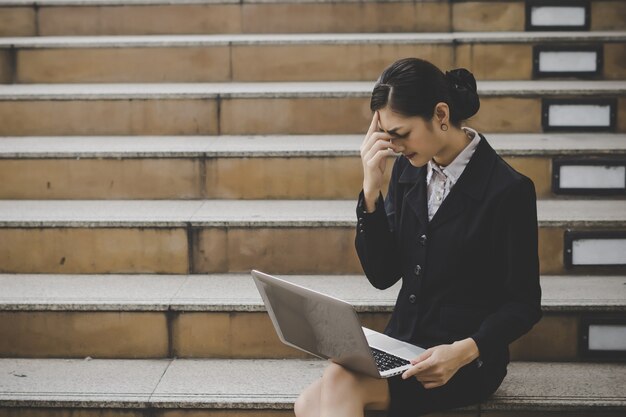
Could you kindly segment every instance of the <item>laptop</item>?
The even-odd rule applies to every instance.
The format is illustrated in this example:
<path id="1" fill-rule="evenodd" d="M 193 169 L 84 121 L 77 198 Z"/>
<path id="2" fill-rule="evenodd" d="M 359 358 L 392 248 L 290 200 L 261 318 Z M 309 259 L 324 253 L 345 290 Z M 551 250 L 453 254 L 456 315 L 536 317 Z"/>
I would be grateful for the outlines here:
<path id="1" fill-rule="evenodd" d="M 410 360 L 420 355 L 425 349 L 361 326 L 356 312 L 353 306 L 347 302 L 253 269 L 252 276 L 277 333 L 283 343 L 323 359 L 328 359 L 349 369 L 379 378 L 386 378 L 400 374 L 411 367 Z"/>

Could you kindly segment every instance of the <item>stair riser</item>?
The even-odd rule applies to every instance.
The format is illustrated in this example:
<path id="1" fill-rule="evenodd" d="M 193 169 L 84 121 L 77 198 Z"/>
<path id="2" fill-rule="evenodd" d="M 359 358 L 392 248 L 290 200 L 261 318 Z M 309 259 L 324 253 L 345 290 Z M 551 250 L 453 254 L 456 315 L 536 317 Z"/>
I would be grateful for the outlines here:
<path id="1" fill-rule="evenodd" d="M 354 248 L 355 229 L 351 227 L 321 227 L 247 227 L 162 228 L 140 227 L 114 228 L 80 227 L 74 228 L 59 227 L 39 228 L 0 228 L 0 273 L 183 273 L 247 272 L 254 268 L 280 274 L 340 274 L 363 273 Z M 613 274 L 626 272 L 625 267 L 576 267 L 566 270 L 563 263 L 565 227 L 547 227 L 539 225 L 539 253 L 541 274 Z M 568 227 L 577 231 L 624 230 L 620 228 L 605 228 L 588 223 L 587 227 Z"/>
<path id="2" fill-rule="evenodd" d="M 330 3 L 296 4 L 282 3 L 181 5 L 75 6 L 38 6 L 37 11 L 32 7 L 0 7 L 0 36 L 107 35 L 242 33 L 370 32 L 428 32 L 465 31 L 523 31 L 525 22 L 524 1 L 500 2 L 484 1 L 451 3 L 446 2 L 350 3 Z M 591 1 L 591 30 L 623 30 L 624 3 L 616 1 Z"/>
<path id="3" fill-rule="evenodd" d="M 247 158 L 165 158 L 119 159 L 115 158 L 99 159 L 0 159 L 0 198 L 5 199 L 348 199 L 355 198 L 362 186 L 362 168 L 360 158 L 356 157 L 306 157 L 284 158 L 263 157 Z M 552 191 L 552 159 L 548 157 L 527 157 L 513 156 L 504 158 L 513 167 L 533 180 L 538 198 L 547 199 L 555 196 Z M 391 169 L 386 169 L 385 192 Z"/>
<path id="4" fill-rule="evenodd" d="M 386 66 L 400 58 L 415 56 L 428 60 L 443 69 L 458 67 L 470 67 L 477 79 L 492 80 L 533 80 L 533 43 L 493 44 L 472 43 L 455 46 L 448 44 L 407 44 L 271 45 L 201 46 L 195 47 L 161 47 L 17 49 L 15 56 L 5 50 L 0 55 L 0 82 L 10 83 L 139 82 L 217 82 L 240 81 L 363 81 L 375 80 Z M 617 80 L 626 78 L 626 43 L 592 43 L 604 49 L 603 71 L 595 78 Z M 581 45 L 577 42 L 558 45 Z"/>
<path id="5" fill-rule="evenodd" d="M 145 135 L 286 134 L 333 134 L 364 133 L 371 120 L 368 97 L 315 98 L 301 97 L 278 97 L 274 98 L 225 98 L 171 99 L 165 98 L 125 100 L 10 100 L 0 101 L 0 135 L 13 136 L 44 135 Z M 470 120 L 470 124 L 479 131 L 499 133 L 542 133 L 542 100 L 538 97 L 488 96 L 482 95 L 480 112 Z M 617 97 L 617 115 L 616 132 L 626 132 L 626 97 Z"/>
<path id="6" fill-rule="evenodd" d="M 53 311 L 42 312 L 0 312 L 0 328 L 5 336 L 0 342 L 0 357 L 72 357 L 119 358 L 211 357 L 216 358 L 308 358 L 307 354 L 285 345 L 278 339 L 268 315 L 264 312 L 64 312 Z M 582 359 L 578 348 L 579 342 L 580 313 L 544 313 L 542 320 L 528 333 L 511 345 L 511 360 L 538 361 L 574 361 Z M 380 331 L 384 329 L 390 313 L 359 313 L 360 318 L 364 326 Z"/>

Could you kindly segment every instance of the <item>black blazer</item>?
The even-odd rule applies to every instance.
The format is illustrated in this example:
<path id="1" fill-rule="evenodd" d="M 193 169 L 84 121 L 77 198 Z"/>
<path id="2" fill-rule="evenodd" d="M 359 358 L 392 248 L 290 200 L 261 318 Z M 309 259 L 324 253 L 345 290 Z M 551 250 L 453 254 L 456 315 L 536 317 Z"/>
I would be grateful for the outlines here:
<path id="1" fill-rule="evenodd" d="M 374 213 L 365 213 L 363 191 L 359 195 L 357 210 L 358 219 L 355 246 L 366 277 L 375 288 L 386 289 L 402 278 L 402 286 L 385 333 L 391 336 L 426 348 L 472 337 L 478 346 L 480 357 L 475 362 L 479 367 L 483 364 L 505 369 L 510 360 L 508 345 L 531 329 L 542 318 L 538 250 L 538 232 L 535 189 L 533 181 L 512 168 L 494 150 L 481 133 L 481 139 L 466 167 L 430 222 L 427 213 L 426 165 L 415 168 L 402 155 L 395 160 L 386 199 L 379 195 Z"/>

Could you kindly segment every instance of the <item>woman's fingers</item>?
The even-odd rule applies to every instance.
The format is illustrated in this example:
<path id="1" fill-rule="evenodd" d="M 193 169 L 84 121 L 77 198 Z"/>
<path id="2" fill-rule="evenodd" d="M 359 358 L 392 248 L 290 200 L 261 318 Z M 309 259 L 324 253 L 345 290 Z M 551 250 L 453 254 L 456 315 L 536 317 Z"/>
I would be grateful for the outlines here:
<path id="1" fill-rule="evenodd" d="M 367 132 L 361 145 L 361 155 L 364 155 L 371 146 L 371 142 L 370 140 L 373 134 L 378 131 L 378 113 L 379 112 L 375 111 L 371 122 Z"/>
<path id="2" fill-rule="evenodd" d="M 388 157 L 389 156 L 389 152 L 385 149 L 386 150 L 379 150 L 372 158 L 367 161 L 367 165 L 370 167 L 376 167 L 382 171 L 383 171 L 385 166 L 384 163 Z"/>
<path id="3" fill-rule="evenodd" d="M 391 149 L 391 151 L 396 152 L 402 152 L 404 149 L 404 147 L 396 144 L 394 144 L 387 140 L 379 139 L 372 145 L 367 153 L 363 157 L 364 161 L 368 162 L 378 151 L 383 150 Z M 388 156 L 392 154 L 388 154 Z"/>
<path id="4" fill-rule="evenodd" d="M 383 132 L 377 132 L 372 133 L 369 137 L 367 137 L 362 145 L 361 150 L 361 156 L 365 155 L 369 152 L 376 142 L 380 141 L 384 141 L 390 143 L 391 137 L 387 133 Z"/>

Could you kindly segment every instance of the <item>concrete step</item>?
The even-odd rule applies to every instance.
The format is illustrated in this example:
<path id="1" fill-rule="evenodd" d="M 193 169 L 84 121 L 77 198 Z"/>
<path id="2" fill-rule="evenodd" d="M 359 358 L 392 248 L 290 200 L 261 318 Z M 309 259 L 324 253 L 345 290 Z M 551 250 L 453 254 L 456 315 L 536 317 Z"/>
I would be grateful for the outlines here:
<path id="1" fill-rule="evenodd" d="M 0 85 L 0 136 L 54 135 L 129 135 L 280 134 L 340 134 L 365 132 L 371 119 L 369 101 L 374 82 L 347 82 L 213 83 L 111 84 L 52 84 Z M 549 129 L 577 129 L 569 126 L 578 120 L 559 120 L 558 115 L 563 104 L 591 106 L 596 105 L 603 111 L 602 121 L 592 121 L 581 129 L 588 131 L 602 129 L 618 132 L 626 132 L 626 81 L 483 81 L 478 84 L 482 110 L 472 119 L 472 125 L 478 130 L 497 133 L 537 133 Z M 575 107 L 576 112 L 587 114 L 587 107 Z M 543 127 L 542 118 L 550 121 L 549 126 Z"/>
<path id="2" fill-rule="evenodd" d="M 517 0 L 503 2 L 487 1 L 387 1 L 383 2 L 338 0 L 331 3 L 323 0 L 296 1 L 260 0 L 125 0 L 40 0 L 36 1 L 2 0 L 0 6 L 0 36 L 102 35 L 185 34 L 229 33 L 360 32 L 426 32 L 467 31 L 519 31 L 525 28 L 525 2 Z M 589 2 L 589 29 L 594 30 L 623 30 L 624 3 L 619 1 L 594 0 Z"/>
<path id="3" fill-rule="evenodd" d="M 91 417 L 106 412 L 106 416 L 162 417 L 202 415 L 275 417 L 292 415 L 293 402 L 306 386 L 322 375 L 326 362 L 317 360 L 96 360 L 30 359 L 0 358 L 0 415 L 58 416 L 77 412 Z M 525 415 L 592 416 L 618 417 L 626 411 L 626 386 L 619 383 L 626 371 L 626 364 L 516 362 L 509 365 L 507 375 L 499 389 L 489 398 L 480 404 L 456 409 L 452 412 L 434 413 L 434 417 L 457 415 L 477 417 L 483 415 L 510 417 Z M 385 416 L 379 412 L 368 412 L 368 416 Z"/>
<path id="4" fill-rule="evenodd" d="M 553 70 L 545 76 L 534 70 L 547 65 L 546 57 L 540 51 L 558 51 L 572 53 L 572 47 L 586 51 L 597 70 L 581 76 L 589 78 L 622 80 L 626 78 L 626 31 L 585 32 L 564 32 L 393 33 L 319 34 L 246 34 L 212 35 L 44 37 L 0 38 L 0 82 L 9 83 L 190 82 L 261 81 L 364 81 L 375 80 L 389 63 L 406 56 L 419 56 L 434 63 L 443 69 L 458 67 L 470 68 L 477 79 L 496 80 L 529 80 L 535 78 L 554 78 Z M 563 59 L 562 71 L 574 71 L 577 67 L 571 60 Z"/>
<path id="5" fill-rule="evenodd" d="M 251 358 L 306 358 L 310 356 L 281 343 L 277 337 L 258 292 L 249 274 L 195 275 L 52 275 L 6 274 L 0 277 L 0 357 L 61 357 L 138 358 L 190 357 Z M 576 361 L 589 359 L 589 354 L 582 348 L 583 322 L 609 316 L 624 318 L 626 311 L 626 276 L 545 276 L 541 276 L 543 319 L 527 334 L 510 345 L 512 360 L 555 361 Z M 327 276 L 310 275 L 306 276 L 281 276 L 290 281 L 345 300 L 355 306 L 364 325 L 382 332 L 395 303 L 401 283 L 383 291 L 377 290 L 361 275 L 339 275 Z"/>
<path id="6" fill-rule="evenodd" d="M 358 150 L 364 135 L 287 135 L 281 136 L 197 136 L 121 137 L 116 136 L 30 137 L 0 137 L 0 198 L 5 199 L 324 199 L 352 199 L 362 184 L 362 170 Z M 507 162 L 534 181 L 538 197 L 543 199 L 559 197 L 553 190 L 553 172 L 558 171 L 554 164 L 564 160 L 605 161 L 624 161 L 626 154 L 626 135 L 605 133 L 551 134 L 493 134 L 486 132 L 485 136 L 489 142 Z M 241 175 L 251 171 L 256 175 Z"/>
<path id="7" fill-rule="evenodd" d="M 193 201 L 151 200 L 0 200 L 0 272 L 35 273 L 192 273 L 243 272 L 254 268 L 279 273 L 360 273 L 361 269 L 354 249 L 355 223 L 355 197 L 351 200 L 197 200 Z M 621 254 L 609 250 L 623 244 L 623 235 L 626 230 L 626 200 L 575 200 L 538 200 L 539 250 L 542 274 L 578 273 L 601 274 L 626 272 Z M 565 262 L 572 257 L 572 248 L 576 249 L 576 260 L 571 267 Z M 595 267 L 590 260 L 609 264 Z M 608 245 L 609 238 L 616 238 L 615 245 Z M 579 234 L 591 234 L 581 242 Z"/>

